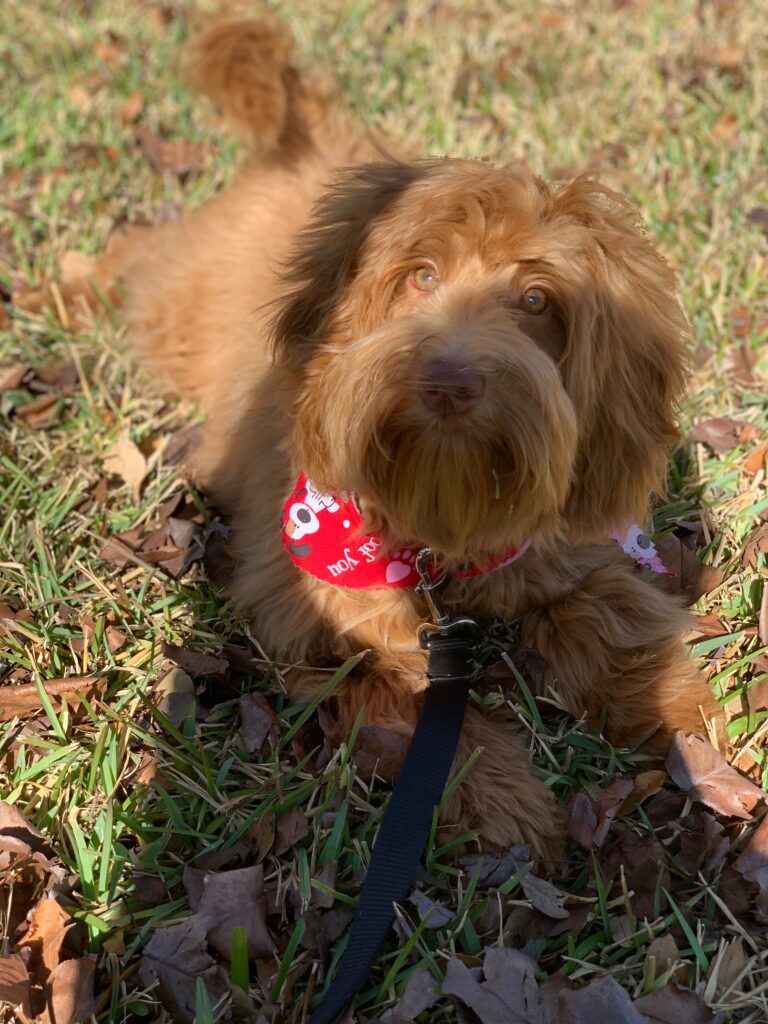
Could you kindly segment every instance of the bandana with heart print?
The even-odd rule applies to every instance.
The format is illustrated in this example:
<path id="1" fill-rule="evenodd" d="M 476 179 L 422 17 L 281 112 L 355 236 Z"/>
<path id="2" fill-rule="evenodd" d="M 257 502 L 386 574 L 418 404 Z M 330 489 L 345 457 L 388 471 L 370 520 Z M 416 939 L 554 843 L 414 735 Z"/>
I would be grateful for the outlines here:
<path id="1" fill-rule="evenodd" d="M 374 534 L 362 532 L 362 517 L 354 500 L 322 493 L 301 473 L 296 485 L 285 505 L 281 517 L 281 534 L 284 546 L 295 564 L 318 579 L 341 586 L 357 589 L 409 588 L 420 582 L 415 563 L 418 547 L 404 547 L 391 552 L 383 552 L 381 539 Z M 650 538 L 634 523 L 611 535 L 638 564 L 655 572 L 667 573 Z M 524 555 L 531 543 L 526 540 L 519 548 L 511 548 L 503 557 L 490 559 L 484 570 L 471 563 L 458 567 L 453 576 L 459 579 L 473 578 L 509 565 Z"/>

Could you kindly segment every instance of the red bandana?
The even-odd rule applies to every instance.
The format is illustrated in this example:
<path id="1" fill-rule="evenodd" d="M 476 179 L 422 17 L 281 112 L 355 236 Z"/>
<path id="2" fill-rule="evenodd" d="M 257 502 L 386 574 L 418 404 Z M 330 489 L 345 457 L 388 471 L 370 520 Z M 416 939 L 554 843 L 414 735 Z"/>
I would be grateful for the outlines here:
<path id="1" fill-rule="evenodd" d="M 355 589 L 409 588 L 420 582 L 414 561 L 419 549 L 410 547 L 383 553 L 381 539 L 375 535 L 361 532 L 362 518 L 355 502 L 319 492 L 304 474 L 300 474 L 296 487 L 285 504 L 281 518 L 281 534 L 284 546 L 295 564 L 320 580 Z M 518 549 L 512 547 L 504 557 L 489 560 L 487 572 L 502 568 L 522 556 L 531 542 L 527 541 Z M 471 563 L 456 570 L 453 577 L 461 579 L 482 576 L 484 571 Z"/>

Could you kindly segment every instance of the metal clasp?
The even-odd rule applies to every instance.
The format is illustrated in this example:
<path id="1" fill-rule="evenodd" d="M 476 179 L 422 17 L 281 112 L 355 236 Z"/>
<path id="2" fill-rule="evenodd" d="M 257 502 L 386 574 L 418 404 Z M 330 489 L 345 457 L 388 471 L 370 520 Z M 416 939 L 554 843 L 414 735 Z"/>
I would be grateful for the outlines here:
<path id="1" fill-rule="evenodd" d="M 432 577 L 432 568 L 436 563 L 434 553 L 431 548 L 423 548 L 418 553 L 416 559 L 416 567 L 420 580 L 416 587 L 416 591 L 426 602 L 432 621 L 422 623 L 418 629 L 418 637 L 420 645 L 423 649 L 428 649 L 432 637 L 437 634 L 447 636 L 459 629 L 475 632 L 479 629 L 475 621 L 467 617 L 454 617 L 445 609 L 439 595 L 450 582 L 452 577 L 447 571 L 441 570 L 438 577 Z"/>

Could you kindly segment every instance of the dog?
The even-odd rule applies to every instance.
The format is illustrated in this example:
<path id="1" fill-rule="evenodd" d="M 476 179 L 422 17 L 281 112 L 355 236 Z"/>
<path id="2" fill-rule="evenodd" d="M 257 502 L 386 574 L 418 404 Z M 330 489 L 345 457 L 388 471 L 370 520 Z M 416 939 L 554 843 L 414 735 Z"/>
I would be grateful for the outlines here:
<path id="1" fill-rule="evenodd" d="M 222 193 L 174 223 L 131 231 L 116 240 L 89 280 L 69 283 L 64 300 L 123 294 L 129 337 L 152 374 L 178 394 L 194 396 L 206 414 L 205 438 L 194 471 L 232 520 L 236 562 L 232 593 L 265 648 L 297 667 L 286 676 L 293 699 L 309 701 L 329 677 L 314 667 L 370 652 L 338 686 L 333 698 L 342 729 L 358 720 L 411 736 L 426 684 L 425 655 L 415 640 L 426 610 L 411 585 L 415 551 L 430 546 L 455 577 L 443 594 L 448 609 L 485 623 L 500 618 L 518 621 L 522 643 L 542 661 L 536 684 L 621 746 L 647 736 L 646 749 L 662 755 L 676 729 L 697 732 L 720 712 L 682 640 L 687 614 L 609 538 L 622 525 L 643 520 L 663 482 L 667 447 L 676 439 L 675 405 L 684 385 L 689 328 L 676 296 L 674 275 L 643 233 L 635 209 L 621 196 L 585 177 L 555 189 L 518 164 L 496 167 L 471 159 L 413 159 L 355 123 L 328 85 L 297 70 L 286 26 L 266 15 L 217 21 L 187 45 L 186 60 L 190 81 L 219 107 L 249 148 L 243 168 Z M 454 768 L 482 749 L 472 768 L 442 809 L 445 826 L 476 831 L 485 846 L 528 843 L 541 860 L 550 862 L 563 850 L 564 821 L 551 792 L 531 774 L 526 741 L 510 722 L 469 706 Z"/>

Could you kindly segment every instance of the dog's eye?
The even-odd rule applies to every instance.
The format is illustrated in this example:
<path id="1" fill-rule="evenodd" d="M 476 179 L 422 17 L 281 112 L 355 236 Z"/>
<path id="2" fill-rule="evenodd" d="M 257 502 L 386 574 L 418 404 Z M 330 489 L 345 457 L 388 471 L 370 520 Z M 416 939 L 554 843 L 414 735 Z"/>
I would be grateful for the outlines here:
<path id="1" fill-rule="evenodd" d="M 546 293 L 540 288 L 533 288 L 526 291 L 522 297 L 521 306 L 526 312 L 536 315 L 543 313 L 549 307 L 549 299 Z"/>
<path id="2" fill-rule="evenodd" d="M 411 283 L 417 290 L 425 292 L 434 292 L 439 286 L 440 282 L 437 272 L 434 267 L 428 266 L 422 266 L 411 272 L 409 279 Z"/>

